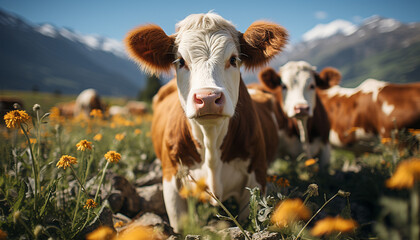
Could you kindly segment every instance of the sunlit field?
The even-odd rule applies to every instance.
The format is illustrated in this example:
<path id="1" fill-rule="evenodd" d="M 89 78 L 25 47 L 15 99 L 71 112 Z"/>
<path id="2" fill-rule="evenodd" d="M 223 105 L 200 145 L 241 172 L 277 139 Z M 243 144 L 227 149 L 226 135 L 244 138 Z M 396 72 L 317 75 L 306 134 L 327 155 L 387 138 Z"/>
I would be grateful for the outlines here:
<path id="1" fill-rule="evenodd" d="M 114 220 L 111 224 L 103 224 L 98 218 L 109 207 L 110 174 L 119 175 L 132 182 L 145 174 L 145 167 L 157 161 L 153 149 L 150 133 L 152 113 L 136 116 L 108 116 L 107 112 L 92 111 L 89 117 L 64 118 L 54 106 L 57 102 L 74 100 L 74 96 L 65 96 L 14 92 L 6 95 L 22 98 L 26 108 L 8 112 L 2 119 L 0 131 L 0 239 L 165 239 L 171 236 L 164 228 L 140 227 L 132 223 L 149 209 L 142 209 L 137 215 L 122 222 Z M 188 200 L 188 215 L 184 217 L 183 231 L 171 239 L 184 239 L 192 235 L 205 237 L 201 239 L 418 239 L 419 229 L 420 131 L 416 129 L 407 129 L 394 132 L 393 137 L 376 143 L 375 152 L 358 155 L 342 150 L 334 150 L 329 169 L 321 172 L 316 159 L 307 160 L 304 156 L 291 160 L 278 159 L 270 166 L 266 195 L 259 189 L 250 189 L 250 214 L 247 222 L 236 222 L 237 206 L 233 201 L 219 203 L 219 207 L 212 207 L 208 202 L 213 196 L 199 178 L 193 186 L 185 184 L 180 194 Z M 237 228 L 241 238 L 223 237 L 231 227 Z M 124 99 L 104 98 L 108 104 L 122 104 Z M 188 169 L 181 169 L 180 178 L 188 176 Z M 262 238 L 265 233 L 273 238 Z"/>

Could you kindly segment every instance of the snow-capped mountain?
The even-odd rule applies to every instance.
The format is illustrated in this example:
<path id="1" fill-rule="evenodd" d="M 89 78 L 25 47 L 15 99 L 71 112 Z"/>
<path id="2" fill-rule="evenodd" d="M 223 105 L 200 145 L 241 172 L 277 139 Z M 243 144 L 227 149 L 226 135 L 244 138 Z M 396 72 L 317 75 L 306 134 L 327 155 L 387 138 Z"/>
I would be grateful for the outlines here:
<path id="1" fill-rule="evenodd" d="M 145 77 L 140 71 L 137 65 L 126 57 L 122 42 L 116 40 L 94 35 L 84 35 L 66 28 L 59 28 L 47 23 L 43 24 L 37 24 L 31 23 L 15 15 L 0 9 L 0 65 L 0 89 L 16 89 L 25 90 L 38 89 L 42 91 L 69 93 L 76 94 L 87 88 L 96 88 L 100 94 L 107 95 L 136 96 L 143 85 Z"/>
<path id="2" fill-rule="evenodd" d="M 89 47 L 93 49 L 98 50 L 109 52 L 121 57 L 126 57 L 126 52 L 125 54 L 123 43 L 117 40 L 103 37 L 96 35 L 83 35 L 66 28 L 59 29 L 50 24 L 46 23 L 35 27 L 35 30 L 46 36 L 53 38 L 56 38 L 57 36 L 61 36 L 70 40 L 84 44 Z"/>
<path id="3" fill-rule="evenodd" d="M 420 23 L 402 23 L 394 19 L 372 16 L 357 26 L 349 22 L 342 20 L 336 20 L 330 23 L 316 26 L 303 35 L 302 42 L 288 46 L 282 54 L 270 63 L 273 68 L 277 69 L 282 65 L 289 61 L 306 60 L 320 70 L 328 66 L 338 68 L 343 75 L 341 84 L 345 86 L 356 86 L 366 79 L 371 78 L 392 82 L 409 82 L 420 81 Z M 257 73 L 244 74 L 244 79 L 248 82 L 252 82 L 257 81 Z"/>
<path id="4" fill-rule="evenodd" d="M 327 24 L 319 24 L 314 27 L 314 28 L 307 32 L 302 36 L 303 41 L 310 41 L 318 39 L 327 38 L 337 34 L 342 34 L 346 36 L 353 34 L 357 29 L 355 25 L 348 21 L 340 19 L 338 19 L 334 21 Z"/>

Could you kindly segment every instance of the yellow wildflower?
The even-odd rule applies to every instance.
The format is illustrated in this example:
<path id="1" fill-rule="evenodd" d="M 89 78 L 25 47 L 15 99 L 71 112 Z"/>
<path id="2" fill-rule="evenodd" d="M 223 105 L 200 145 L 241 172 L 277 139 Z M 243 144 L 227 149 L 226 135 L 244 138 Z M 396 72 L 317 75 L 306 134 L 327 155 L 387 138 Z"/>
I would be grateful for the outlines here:
<path id="1" fill-rule="evenodd" d="M 406 160 L 401 162 L 400 163 L 397 167 L 397 168 L 392 177 L 386 181 L 386 186 L 389 188 L 394 188 L 398 189 L 407 188 L 412 188 L 415 182 L 420 180 L 420 158 L 411 158 L 410 160 Z"/>
<path id="2" fill-rule="evenodd" d="M 123 221 L 119 221 L 114 224 L 114 228 L 119 228 L 123 226 L 124 226 L 124 222 Z"/>
<path id="3" fill-rule="evenodd" d="M 115 233 L 110 227 L 104 226 L 100 226 L 102 227 L 99 227 L 95 230 L 87 235 L 86 236 L 86 240 L 109 240 L 114 239 Z"/>
<path id="4" fill-rule="evenodd" d="M 92 148 L 92 143 L 86 140 L 81 140 L 80 142 L 76 144 L 77 150 L 84 151 L 87 149 L 91 150 Z"/>
<path id="5" fill-rule="evenodd" d="M 121 155 L 118 153 L 114 151 L 108 151 L 104 156 L 106 160 L 112 163 L 118 163 L 121 158 Z"/>
<path id="6" fill-rule="evenodd" d="M 115 139 L 118 141 L 122 141 L 125 137 L 125 134 L 121 133 L 115 135 Z"/>
<path id="7" fill-rule="evenodd" d="M 307 167 L 315 164 L 317 161 L 316 159 L 309 159 L 305 161 L 305 166 Z"/>
<path id="8" fill-rule="evenodd" d="M 101 141 L 102 137 L 103 139 L 103 135 L 99 133 L 97 134 L 93 137 L 93 140 L 98 141 L 98 142 Z"/>
<path id="9" fill-rule="evenodd" d="M 205 178 L 201 178 L 196 182 L 195 183 L 193 188 L 189 185 L 185 186 L 185 184 L 181 189 L 179 193 L 181 197 L 186 198 L 190 197 L 194 197 L 198 199 L 202 202 L 208 201 L 210 197 L 208 193 L 206 191 L 208 187 L 207 186 L 205 180 Z"/>
<path id="10" fill-rule="evenodd" d="M 286 199 L 280 203 L 274 212 L 271 219 L 271 222 L 275 224 L 279 227 L 281 228 L 286 227 L 290 224 L 300 219 L 307 220 L 310 216 L 310 212 L 303 203 L 301 199 Z"/>
<path id="11" fill-rule="evenodd" d="M 353 231 L 357 226 L 357 222 L 351 219 L 344 219 L 338 216 L 334 218 L 332 217 L 327 217 L 323 219 L 316 222 L 314 227 L 312 228 L 311 233 L 314 236 L 318 236 L 329 235 L 336 232 L 336 233 L 341 232 L 343 232 L 341 233 Z"/>
<path id="12" fill-rule="evenodd" d="M 92 199 L 87 199 L 86 204 L 84 206 L 85 210 L 86 209 L 96 208 L 98 204 Z"/>
<path id="13" fill-rule="evenodd" d="M 289 187 L 290 185 L 290 183 L 288 179 L 282 177 L 280 178 L 276 181 L 276 183 L 277 185 L 285 188 L 285 187 Z"/>
<path id="14" fill-rule="evenodd" d="M 408 132 L 415 136 L 416 135 L 420 135 L 420 129 L 408 129 Z"/>
<path id="15" fill-rule="evenodd" d="M 95 118 L 103 118 L 103 115 L 102 110 L 98 109 L 93 109 L 92 111 L 91 109 L 90 116 L 91 116 Z"/>
<path id="16" fill-rule="evenodd" d="M 22 123 L 26 123 L 30 120 L 30 116 L 23 110 L 12 110 L 4 115 L 4 118 L 7 128 L 19 128 Z"/>
<path id="17" fill-rule="evenodd" d="M 125 230 L 119 234 L 118 240 L 133 240 L 131 239 L 140 240 L 157 240 L 161 239 L 157 233 L 150 227 L 141 226 L 137 226 L 135 227 L 130 227 Z"/>
<path id="18" fill-rule="evenodd" d="M 63 155 L 58 162 L 56 166 L 59 168 L 62 167 L 64 169 L 65 169 L 73 164 L 77 164 L 77 159 L 74 157 L 67 155 Z"/>
<path id="19" fill-rule="evenodd" d="M 137 129 L 139 128 L 135 129 L 134 133 L 137 135 L 141 134 L 142 133 L 141 129 Z"/>
<path id="20" fill-rule="evenodd" d="M 0 229 L 0 240 L 6 240 L 7 238 L 7 233 L 5 232 Z"/>
<path id="21" fill-rule="evenodd" d="M 35 138 L 30 138 L 30 143 L 33 144 L 37 143 L 37 139 Z"/>

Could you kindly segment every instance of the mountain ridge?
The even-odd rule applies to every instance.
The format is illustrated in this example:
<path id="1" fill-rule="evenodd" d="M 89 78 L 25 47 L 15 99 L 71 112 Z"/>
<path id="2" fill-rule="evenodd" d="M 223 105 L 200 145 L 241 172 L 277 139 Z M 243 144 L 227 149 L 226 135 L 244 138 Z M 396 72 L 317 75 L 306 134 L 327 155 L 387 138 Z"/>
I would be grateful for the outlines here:
<path id="1" fill-rule="evenodd" d="M 144 85 L 145 77 L 137 65 L 126 56 L 122 43 L 112 39 L 91 35 L 83 35 L 66 28 L 58 28 L 49 23 L 39 24 L 31 23 L 15 15 L 0 9 L 0 49 L 2 53 L 0 57 L 0 89 L 31 90 L 36 89 L 40 91 L 76 94 L 87 88 L 95 88 L 102 95 L 135 97 Z"/>

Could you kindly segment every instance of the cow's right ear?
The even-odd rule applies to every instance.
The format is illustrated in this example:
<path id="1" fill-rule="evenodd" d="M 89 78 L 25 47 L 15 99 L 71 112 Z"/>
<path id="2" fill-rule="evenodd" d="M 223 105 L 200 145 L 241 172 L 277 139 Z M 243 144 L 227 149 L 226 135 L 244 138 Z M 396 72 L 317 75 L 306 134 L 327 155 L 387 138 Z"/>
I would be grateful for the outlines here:
<path id="1" fill-rule="evenodd" d="M 260 83 L 268 89 L 270 90 L 274 90 L 276 88 L 281 85 L 281 78 L 273 68 L 269 67 L 264 69 L 259 73 L 259 79 Z"/>
<path id="2" fill-rule="evenodd" d="M 173 49 L 175 39 L 171 36 L 167 36 L 163 30 L 159 26 L 150 24 L 141 26 L 134 29 L 129 32 L 124 40 L 126 48 L 129 54 L 135 61 L 139 63 L 143 70 L 151 74 L 156 74 L 164 72 L 169 72 L 173 64 L 172 64 L 175 59 Z"/>
<path id="3" fill-rule="evenodd" d="M 334 86 L 339 84 L 341 79 L 341 74 L 338 69 L 330 67 L 326 67 L 318 74 L 319 73 L 314 73 L 317 87 L 321 88 L 322 89 L 327 89 Z"/>

